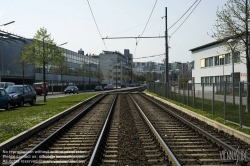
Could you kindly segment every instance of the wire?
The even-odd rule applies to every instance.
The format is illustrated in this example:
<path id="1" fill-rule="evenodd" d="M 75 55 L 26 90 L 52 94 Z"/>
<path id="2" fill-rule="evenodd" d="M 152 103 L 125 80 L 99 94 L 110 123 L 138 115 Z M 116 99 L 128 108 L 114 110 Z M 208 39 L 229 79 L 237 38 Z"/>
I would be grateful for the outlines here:
<path id="1" fill-rule="evenodd" d="M 138 36 L 142 36 L 147 26 L 153 12 L 157 2 L 157 0 L 156 0 L 153 8 L 147 22 L 141 35 Z M 137 46 L 140 40 L 140 37 L 138 41 L 136 39 L 136 45 L 134 53 L 134 57 L 135 55 L 135 51 L 136 53 Z"/>
<path id="2" fill-rule="evenodd" d="M 113 36 L 126 31 L 139 27 L 146 24 L 147 23 L 142 23 L 144 24 L 140 24 L 136 26 L 132 27 L 122 31 L 112 34 L 106 37 L 108 37 Z M 158 20 L 159 20 L 163 17 L 155 19 L 151 21 L 149 22 L 152 22 Z"/>
<path id="3" fill-rule="evenodd" d="M 107 47 L 103 39 L 102 38 L 102 36 L 99 29 L 96 21 L 93 13 L 90 5 L 89 0 L 87 0 L 88 4 L 92 14 L 94 20 L 97 28 L 100 36 L 104 44 L 107 51 Z"/>
<path id="4" fill-rule="evenodd" d="M 141 57 L 135 58 L 132 59 L 139 59 L 152 57 L 165 55 L 165 53 L 162 54 L 156 55 Z"/>
<path id="5" fill-rule="evenodd" d="M 172 36 L 183 24 L 187 19 L 188 17 L 189 19 L 189 17 L 193 12 L 199 4 L 201 1 L 202 0 L 200 0 L 191 12 L 187 17 L 182 23 L 170 36 L 171 38 Z"/>
<path id="6" fill-rule="evenodd" d="M 160 28 L 159 33 L 159 37 L 160 35 L 161 30 L 163 19 L 164 17 L 160 17 L 162 18 Z"/>
<path id="7" fill-rule="evenodd" d="M 174 23 L 169 29 L 168 27 L 168 31 L 170 29 L 178 22 L 183 18 L 185 14 L 189 11 L 198 0 L 196 0 L 192 5 L 192 6 L 190 6 L 188 10 Z"/>

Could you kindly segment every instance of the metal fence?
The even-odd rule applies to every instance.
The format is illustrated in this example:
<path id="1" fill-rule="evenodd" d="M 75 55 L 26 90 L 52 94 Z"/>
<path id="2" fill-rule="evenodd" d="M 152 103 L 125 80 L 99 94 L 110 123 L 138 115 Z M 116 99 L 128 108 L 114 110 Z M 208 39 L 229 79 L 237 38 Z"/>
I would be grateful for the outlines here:
<path id="1" fill-rule="evenodd" d="M 247 98 L 246 100 L 247 92 L 247 88 L 250 84 L 250 83 L 245 83 L 241 82 L 233 84 L 229 82 L 206 84 L 208 83 L 195 83 L 197 84 L 191 83 L 161 83 L 154 82 L 147 84 L 147 90 L 154 93 L 158 95 L 194 108 L 202 110 L 206 112 L 214 115 L 229 122 L 240 126 L 241 127 L 250 129 L 250 113 L 247 113 L 246 110 Z"/>

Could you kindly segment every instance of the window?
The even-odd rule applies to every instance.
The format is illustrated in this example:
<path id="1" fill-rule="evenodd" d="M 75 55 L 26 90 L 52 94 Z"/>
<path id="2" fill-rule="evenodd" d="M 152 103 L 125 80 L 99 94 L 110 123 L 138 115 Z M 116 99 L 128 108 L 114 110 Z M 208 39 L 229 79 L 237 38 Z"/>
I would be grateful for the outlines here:
<path id="1" fill-rule="evenodd" d="M 214 84 L 214 77 L 212 76 L 210 76 L 210 86 L 213 82 Z"/>
<path id="2" fill-rule="evenodd" d="M 215 76 L 215 83 L 219 83 L 220 81 L 219 80 L 219 76 Z"/>
<path id="3" fill-rule="evenodd" d="M 225 54 L 225 64 L 230 64 L 230 54 L 228 53 L 229 54 Z"/>
<path id="4" fill-rule="evenodd" d="M 209 67 L 209 58 L 206 58 L 205 61 L 205 67 Z"/>
<path id="5" fill-rule="evenodd" d="M 219 65 L 219 56 L 215 56 L 214 59 L 214 65 L 217 66 Z"/>
<path id="6" fill-rule="evenodd" d="M 209 66 L 213 66 L 213 57 L 209 57 Z"/>
<path id="7" fill-rule="evenodd" d="M 224 61 L 225 57 L 224 56 L 226 55 L 221 55 L 221 59 L 219 56 L 220 65 L 224 65 Z"/>
<path id="8" fill-rule="evenodd" d="M 205 77 L 205 84 L 206 86 L 209 85 L 210 82 L 208 81 L 210 81 L 209 78 L 210 77 Z"/>
<path id="9" fill-rule="evenodd" d="M 201 84 L 204 83 L 204 77 L 201 77 Z"/>
<path id="10" fill-rule="evenodd" d="M 201 69 L 202 68 L 206 67 L 205 66 L 205 59 L 201 59 L 200 62 Z"/>
<path id="11" fill-rule="evenodd" d="M 240 62 L 240 52 L 236 51 L 238 52 L 234 52 L 234 56 L 233 59 L 234 63 L 236 63 Z"/>
<path id="12" fill-rule="evenodd" d="M 220 82 L 223 82 L 224 80 L 223 76 L 220 76 Z"/>
<path id="13" fill-rule="evenodd" d="M 229 82 L 231 81 L 231 76 L 229 75 L 226 76 L 226 81 Z"/>

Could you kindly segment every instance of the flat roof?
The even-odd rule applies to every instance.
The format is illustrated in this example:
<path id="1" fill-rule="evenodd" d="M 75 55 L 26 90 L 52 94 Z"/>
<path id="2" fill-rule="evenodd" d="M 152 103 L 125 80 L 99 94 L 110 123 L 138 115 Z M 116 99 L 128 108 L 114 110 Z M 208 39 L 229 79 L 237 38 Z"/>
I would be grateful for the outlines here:
<path id="1" fill-rule="evenodd" d="M 195 51 L 205 48 L 215 45 L 222 43 L 224 41 L 214 41 L 216 42 L 212 42 L 198 47 L 190 49 L 189 51 L 193 52 L 194 51 Z"/>

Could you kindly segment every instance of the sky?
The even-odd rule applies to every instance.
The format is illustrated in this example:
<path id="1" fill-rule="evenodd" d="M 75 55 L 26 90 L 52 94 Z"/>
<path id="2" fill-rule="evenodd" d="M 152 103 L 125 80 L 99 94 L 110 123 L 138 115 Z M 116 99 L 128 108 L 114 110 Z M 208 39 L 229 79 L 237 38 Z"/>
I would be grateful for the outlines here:
<path id="1" fill-rule="evenodd" d="M 169 63 L 176 61 L 181 62 L 186 62 L 191 60 L 191 54 L 190 49 L 215 41 L 211 36 L 213 27 L 216 19 L 216 11 L 222 7 L 228 0 L 146 0 L 54 0 L 1 0 L 0 11 L 0 25 L 4 24 L 11 21 L 15 21 L 15 23 L 0 27 L 0 29 L 12 33 L 28 38 L 32 38 L 39 29 L 43 27 L 47 29 L 56 44 L 59 45 L 66 42 L 62 47 L 76 52 L 81 49 L 86 53 L 99 55 L 103 50 L 124 52 L 124 49 L 129 49 L 131 54 L 135 57 L 134 61 L 139 61 L 143 62 L 148 61 L 161 62 L 165 57 L 165 42 L 165 38 L 147 38 L 137 39 L 133 38 L 129 39 L 101 39 L 107 37 L 138 37 L 139 35 L 143 37 L 164 36 L 166 28 L 165 13 L 165 9 L 167 6 L 167 19 L 169 42 Z M 174 26 L 170 28 L 194 3 L 196 3 L 185 16 Z M 162 55 L 152 57 L 154 55 Z M 91 9 L 94 16 L 92 16 Z M 184 18 L 186 20 L 183 24 Z M 197 3 L 198 5 L 194 10 Z"/>

